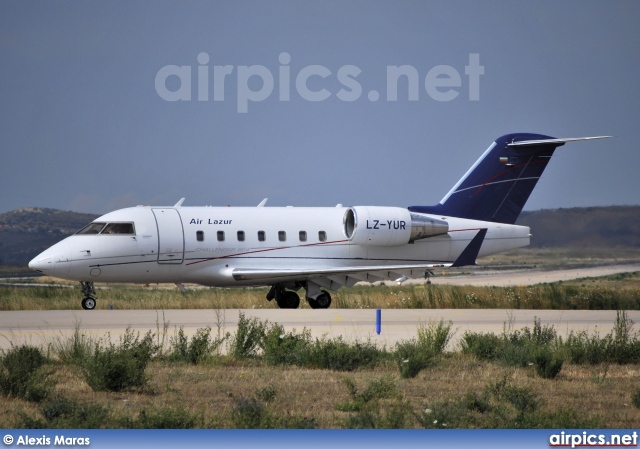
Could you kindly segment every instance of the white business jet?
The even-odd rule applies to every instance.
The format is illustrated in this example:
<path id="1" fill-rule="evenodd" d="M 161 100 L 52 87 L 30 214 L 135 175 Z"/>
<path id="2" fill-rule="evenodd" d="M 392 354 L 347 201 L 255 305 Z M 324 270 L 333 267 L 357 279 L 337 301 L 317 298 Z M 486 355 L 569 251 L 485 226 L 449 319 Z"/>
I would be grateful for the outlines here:
<path id="1" fill-rule="evenodd" d="M 331 303 L 330 291 L 362 281 L 401 280 L 425 276 L 431 268 L 473 265 L 478 257 L 529 245 L 529 227 L 513 225 L 556 148 L 570 141 L 598 139 L 610 136 L 558 139 L 542 135 L 521 133 L 505 135 L 496 140 L 436 206 L 390 207 L 366 206 L 342 207 L 264 207 L 266 200 L 254 207 L 182 207 L 183 199 L 171 207 L 138 206 L 108 213 L 35 257 L 28 266 L 47 275 L 81 282 L 83 293 L 82 308 L 93 309 L 96 305 L 94 282 L 143 283 L 176 283 L 182 290 L 184 282 L 223 287 L 272 286 L 265 299 L 275 300 L 280 308 L 298 308 L 300 301 L 297 291 L 304 289 L 306 299 L 312 308 L 328 308 Z"/>

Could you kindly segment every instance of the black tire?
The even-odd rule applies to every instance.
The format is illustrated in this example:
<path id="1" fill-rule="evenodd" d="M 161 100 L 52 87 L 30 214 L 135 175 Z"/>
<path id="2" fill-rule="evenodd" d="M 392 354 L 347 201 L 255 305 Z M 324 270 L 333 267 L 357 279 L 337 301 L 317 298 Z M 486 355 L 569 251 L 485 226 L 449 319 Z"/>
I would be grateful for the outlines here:
<path id="1" fill-rule="evenodd" d="M 312 308 L 323 309 L 327 309 L 331 306 L 332 299 L 329 293 L 325 291 L 323 291 L 323 293 L 318 296 L 314 301 L 315 305 L 315 308 L 312 304 Z"/>
<path id="2" fill-rule="evenodd" d="M 96 304 L 96 300 L 93 298 L 84 298 L 82 301 L 82 306 L 84 310 L 92 310 L 95 308 Z"/>
<path id="3" fill-rule="evenodd" d="M 284 291 L 279 297 L 275 297 L 278 305 L 280 309 L 294 309 L 298 308 L 300 303 L 300 299 L 297 293 L 292 291 Z"/>

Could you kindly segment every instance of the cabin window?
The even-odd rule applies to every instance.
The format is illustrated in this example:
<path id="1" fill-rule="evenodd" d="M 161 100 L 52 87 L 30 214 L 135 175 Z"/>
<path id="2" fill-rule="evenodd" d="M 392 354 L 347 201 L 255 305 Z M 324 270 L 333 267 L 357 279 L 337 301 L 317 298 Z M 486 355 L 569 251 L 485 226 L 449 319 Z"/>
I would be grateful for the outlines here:
<path id="1" fill-rule="evenodd" d="M 202 231 L 197 231 L 196 234 L 197 241 L 200 242 L 204 241 L 204 232 Z"/>
<path id="2" fill-rule="evenodd" d="M 90 223 L 82 229 L 76 233 L 80 235 L 82 234 L 85 235 L 98 234 L 105 227 L 106 223 Z"/>
<path id="3" fill-rule="evenodd" d="M 319 241 L 324 242 L 327 240 L 327 235 L 325 231 L 319 231 Z"/>
<path id="4" fill-rule="evenodd" d="M 245 232 L 243 231 L 238 231 L 237 234 L 237 240 L 241 242 L 245 241 Z"/>
<path id="5" fill-rule="evenodd" d="M 299 231 L 299 240 L 302 242 L 306 242 L 307 240 L 307 235 L 306 231 Z"/>
<path id="6" fill-rule="evenodd" d="M 221 242 L 225 240 L 225 235 L 224 231 L 217 231 L 217 240 Z"/>
<path id="7" fill-rule="evenodd" d="M 286 240 L 286 232 L 284 231 L 279 231 L 278 234 L 278 238 L 280 242 L 285 242 Z"/>
<path id="8" fill-rule="evenodd" d="M 265 233 L 265 231 L 258 231 L 258 239 L 260 242 L 264 242 L 266 238 Z"/>

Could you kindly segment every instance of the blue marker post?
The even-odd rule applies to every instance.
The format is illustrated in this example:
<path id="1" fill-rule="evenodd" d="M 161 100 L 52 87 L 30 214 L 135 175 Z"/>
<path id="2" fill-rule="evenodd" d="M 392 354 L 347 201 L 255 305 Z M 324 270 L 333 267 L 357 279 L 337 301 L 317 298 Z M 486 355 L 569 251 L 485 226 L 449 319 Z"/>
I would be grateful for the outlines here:
<path id="1" fill-rule="evenodd" d="M 376 312 L 376 332 L 379 336 L 381 332 L 381 309 L 377 309 Z"/>

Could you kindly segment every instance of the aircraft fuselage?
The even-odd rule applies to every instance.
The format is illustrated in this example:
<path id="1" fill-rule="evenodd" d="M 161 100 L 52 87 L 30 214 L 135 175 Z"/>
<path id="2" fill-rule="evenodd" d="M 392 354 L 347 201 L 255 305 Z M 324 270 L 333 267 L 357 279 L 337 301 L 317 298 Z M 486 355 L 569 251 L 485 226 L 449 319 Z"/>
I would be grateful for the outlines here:
<path id="1" fill-rule="evenodd" d="M 112 233 L 101 230 L 100 234 L 78 233 L 63 240 L 35 258 L 29 266 L 48 275 L 85 282 L 178 283 L 197 283 L 202 285 L 227 287 L 270 284 L 261 280 L 239 280 L 233 277 L 233 269 L 258 267 L 310 269 L 328 267 L 414 266 L 418 264 L 451 265 L 480 229 L 488 229 L 479 256 L 529 245 L 529 227 L 448 217 L 432 217 L 448 223 L 448 232 L 411 242 L 384 244 L 355 243 L 346 236 L 344 217 L 349 208 L 343 207 L 310 208 L 302 207 L 133 207 L 112 212 L 98 218 L 92 223 L 105 224 L 133 224 L 123 232 Z M 375 219 L 375 214 L 357 225 L 370 233 L 395 235 L 404 232 L 410 224 L 400 219 L 390 220 L 384 214 Z"/>

